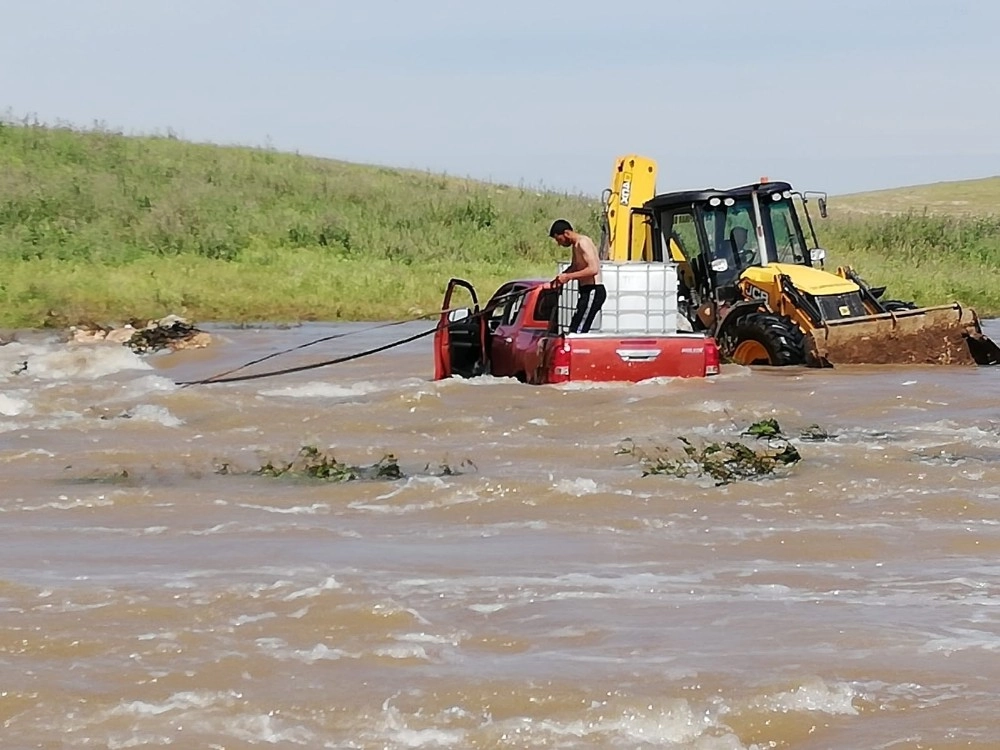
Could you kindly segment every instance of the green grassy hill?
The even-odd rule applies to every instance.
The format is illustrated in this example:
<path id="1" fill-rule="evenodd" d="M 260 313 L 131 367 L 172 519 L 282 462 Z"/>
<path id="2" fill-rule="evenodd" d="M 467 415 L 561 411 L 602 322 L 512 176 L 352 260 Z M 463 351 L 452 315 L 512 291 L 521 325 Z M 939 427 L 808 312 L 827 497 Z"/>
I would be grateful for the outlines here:
<path id="1" fill-rule="evenodd" d="M 835 199 L 838 212 L 867 215 L 876 214 L 925 213 L 955 216 L 1000 216 L 1000 176 L 974 180 L 945 182 L 847 195 Z"/>
<path id="2" fill-rule="evenodd" d="M 0 127 L 0 325 L 31 327 L 90 319 L 116 321 L 178 313 L 200 320 L 281 320 L 402 318 L 439 307 L 443 287 L 451 275 L 471 277 L 487 294 L 512 274 L 554 275 L 556 260 L 566 254 L 546 236 L 552 220 L 565 216 L 586 231 L 597 232 L 597 202 L 591 199 L 481 183 L 426 173 L 372 167 L 256 149 L 193 144 L 170 139 L 8 124 Z"/>
<path id="3" fill-rule="evenodd" d="M 169 138 L 129 137 L 111 133 L 0 122 L 0 326 L 63 325 L 84 320 L 115 322 L 178 313 L 197 320 L 256 321 L 401 319 L 436 309 L 448 277 L 468 277 L 487 295 L 506 278 L 552 274 L 565 253 L 546 236 L 550 221 L 563 216 L 594 237 L 598 236 L 598 200 L 416 172 L 345 163 L 257 149 L 192 144 Z M 890 296 L 932 305 L 957 299 L 988 315 L 1000 314 L 1000 224 L 993 197 L 1000 192 L 1000 178 L 877 192 L 831 199 L 831 217 L 817 227 L 834 264 L 851 263 L 872 283 L 889 284 Z M 945 212 L 931 206 L 961 208 Z"/>
<path id="4" fill-rule="evenodd" d="M 830 218 L 821 225 L 822 241 L 829 249 L 833 263 L 853 265 L 869 282 L 888 285 L 889 298 L 914 299 L 920 306 L 956 302 L 975 308 L 984 317 L 1000 316 L 1000 176 L 983 179 L 929 184 L 834 197 L 830 202 Z"/>

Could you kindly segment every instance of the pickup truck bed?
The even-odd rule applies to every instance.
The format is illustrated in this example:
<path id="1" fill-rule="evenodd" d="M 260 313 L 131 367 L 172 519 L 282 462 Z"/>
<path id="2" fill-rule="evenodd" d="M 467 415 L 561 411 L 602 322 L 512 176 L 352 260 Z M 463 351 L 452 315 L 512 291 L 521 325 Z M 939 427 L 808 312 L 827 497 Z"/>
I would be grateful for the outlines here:
<path id="1" fill-rule="evenodd" d="M 484 307 L 480 308 L 475 290 L 468 282 L 453 278 L 448 285 L 435 338 L 435 380 L 455 376 L 470 377 L 487 374 L 539 384 L 575 381 L 636 381 L 659 377 L 700 377 L 719 373 L 718 349 L 713 339 L 700 333 L 603 330 L 584 334 L 561 334 L 559 300 L 564 291 L 541 279 L 515 280 L 502 285 Z M 459 289 L 465 289 L 472 299 L 468 307 L 453 307 L 454 292 Z"/>

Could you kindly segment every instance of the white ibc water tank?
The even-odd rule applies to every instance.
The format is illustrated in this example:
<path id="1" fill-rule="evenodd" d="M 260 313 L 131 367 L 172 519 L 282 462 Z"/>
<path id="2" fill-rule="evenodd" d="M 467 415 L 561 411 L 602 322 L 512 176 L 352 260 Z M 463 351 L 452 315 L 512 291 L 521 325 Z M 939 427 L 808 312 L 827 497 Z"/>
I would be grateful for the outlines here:
<path id="1" fill-rule="evenodd" d="M 607 292 L 607 299 L 592 325 L 591 332 L 616 333 L 675 333 L 678 329 L 677 298 L 677 265 L 672 263 L 650 262 L 635 262 L 617 263 L 605 261 L 601 263 L 601 276 Z M 560 330 L 568 329 L 574 313 L 579 294 L 577 281 L 565 285 L 559 302 L 559 320 Z M 559 264 L 559 271 L 563 272 L 570 265 L 565 262 Z"/>

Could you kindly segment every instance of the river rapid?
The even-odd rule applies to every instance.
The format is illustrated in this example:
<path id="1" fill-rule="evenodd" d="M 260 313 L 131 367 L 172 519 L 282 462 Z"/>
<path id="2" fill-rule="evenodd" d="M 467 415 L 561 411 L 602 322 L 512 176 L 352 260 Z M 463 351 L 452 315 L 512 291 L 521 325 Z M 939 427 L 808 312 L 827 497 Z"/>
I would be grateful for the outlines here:
<path id="1" fill-rule="evenodd" d="M 215 327 L 210 348 L 141 357 L 113 344 L 68 345 L 53 333 L 26 332 L 0 349 L 0 735 L 2 748 L 658 748 L 706 750 L 1000 748 L 1000 370 L 970 367 L 725 368 L 715 379 L 533 387 L 495 378 L 433 382 L 429 339 L 328 368 L 232 384 L 177 386 L 335 332 L 352 334 L 260 364 L 254 371 L 337 357 L 420 332 L 425 326 L 315 325 L 283 329 Z M 645 476 L 635 454 L 618 450 L 627 438 L 645 451 L 732 439 L 760 418 L 775 418 L 803 458 L 770 478 L 718 486 L 706 477 Z M 404 478 L 339 482 L 256 473 L 291 461 L 302 446 L 314 446 L 345 463 L 368 466 L 392 453 Z M 798 438 L 814 424 L 830 436 L 824 441 Z"/>

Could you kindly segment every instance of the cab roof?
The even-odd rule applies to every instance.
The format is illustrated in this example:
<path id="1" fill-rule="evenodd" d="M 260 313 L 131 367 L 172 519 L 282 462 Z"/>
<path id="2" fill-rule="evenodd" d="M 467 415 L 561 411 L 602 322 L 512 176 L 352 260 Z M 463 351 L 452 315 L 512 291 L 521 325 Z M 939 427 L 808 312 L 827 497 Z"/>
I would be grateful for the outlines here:
<path id="1" fill-rule="evenodd" d="M 667 193 L 654 196 L 644 204 L 644 208 L 660 210 L 706 202 L 713 198 L 723 199 L 728 198 L 740 199 L 749 197 L 755 191 L 764 196 L 768 196 L 776 192 L 783 192 L 792 190 L 790 183 L 778 181 L 770 182 L 757 183 L 726 189 L 708 188 L 700 190 L 683 191 Z"/>

